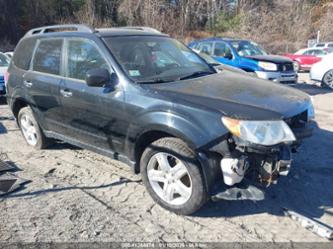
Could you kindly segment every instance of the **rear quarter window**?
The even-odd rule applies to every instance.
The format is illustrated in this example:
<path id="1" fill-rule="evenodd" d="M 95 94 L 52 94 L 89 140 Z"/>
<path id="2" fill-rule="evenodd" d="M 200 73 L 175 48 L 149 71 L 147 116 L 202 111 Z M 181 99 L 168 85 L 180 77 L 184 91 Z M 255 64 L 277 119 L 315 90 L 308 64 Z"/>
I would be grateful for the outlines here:
<path id="1" fill-rule="evenodd" d="M 33 51 L 36 43 L 36 39 L 34 38 L 26 39 L 25 39 L 20 42 L 15 50 L 15 52 L 12 60 L 14 65 L 19 68 L 24 70 L 28 70 L 30 66 L 30 64 L 32 57 Z"/>

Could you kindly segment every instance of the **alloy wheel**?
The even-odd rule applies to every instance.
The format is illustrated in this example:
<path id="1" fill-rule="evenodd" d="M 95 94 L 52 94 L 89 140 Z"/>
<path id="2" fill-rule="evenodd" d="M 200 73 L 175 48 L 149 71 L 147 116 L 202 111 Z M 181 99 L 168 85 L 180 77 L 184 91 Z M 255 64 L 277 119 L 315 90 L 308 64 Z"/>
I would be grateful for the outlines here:
<path id="1" fill-rule="evenodd" d="M 179 159 L 177 157 L 167 153 L 162 152 L 158 152 L 151 157 L 148 163 L 147 170 L 148 179 L 151 186 L 154 191 L 161 199 L 169 204 L 176 205 L 181 205 L 185 203 L 190 199 L 192 192 L 192 182 L 191 177 L 184 163 Z"/>
<path id="2" fill-rule="evenodd" d="M 36 128 L 33 122 L 29 116 L 27 115 L 22 115 L 20 121 L 21 129 L 24 136 L 28 144 L 34 146 L 37 144 L 38 140 L 38 136 Z"/>
<path id="3" fill-rule="evenodd" d="M 332 89 L 333 89 L 333 70 L 331 70 L 327 72 L 324 77 L 323 81 L 326 85 Z"/>

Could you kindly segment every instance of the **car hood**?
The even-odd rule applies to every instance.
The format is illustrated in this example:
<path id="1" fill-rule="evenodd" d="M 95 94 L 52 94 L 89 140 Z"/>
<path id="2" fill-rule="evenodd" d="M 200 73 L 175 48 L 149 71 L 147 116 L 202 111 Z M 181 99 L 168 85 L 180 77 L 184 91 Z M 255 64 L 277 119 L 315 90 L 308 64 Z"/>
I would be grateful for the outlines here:
<path id="1" fill-rule="evenodd" d="M 246 58 L 247 58 L 258 61 L 272 62 L 277 64 L 281 64 L 285 63 L 292 62 L 290 59 L 283 56 L 271 55 L 258 55 L 256 56 L 246 56 Z"/>
<path id="2" fill-rule="evenodd" d="M 311 102 L 309 95 L 296 89 L 254 77 L 225 70 L 221 73 L 193 79 L 167 83 L 144 85 L 160 95 L 169 98 L 175 105 L 180 104 L 187 104 L 219 112 L 223 115 L 234 118 L 246 120 L 276 120 L 291 117 L 306 110 Z"/>

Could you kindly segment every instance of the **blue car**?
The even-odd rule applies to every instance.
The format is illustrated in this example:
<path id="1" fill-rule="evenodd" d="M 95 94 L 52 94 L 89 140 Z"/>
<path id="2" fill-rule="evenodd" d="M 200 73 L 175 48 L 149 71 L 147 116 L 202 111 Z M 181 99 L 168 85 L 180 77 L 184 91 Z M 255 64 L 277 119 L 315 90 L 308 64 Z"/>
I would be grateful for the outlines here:
<path id="1" fill-rule="evenodd" d="M 219 62 L 228 65 L 242 69 L 242 70 L 256 74 L 260 78 L 283 83 L 297 83 L 297 73 L 295 72 L 293 62 L 289 59 L 285 57 L 273 55 L 269 55 L 257 44 L 251 41 L 246 40 L 223 38 L 210 38 L 191 42 L 188 46 L 197 53 L 209 55 Z"/>
<path id="2" fill-rule="evenodd" d="M 8 68 L 10 61 L 10 59 L 4 54 L 0 52 L 0 96 L 5 94 L 5 88 L 4 75 Z"/>

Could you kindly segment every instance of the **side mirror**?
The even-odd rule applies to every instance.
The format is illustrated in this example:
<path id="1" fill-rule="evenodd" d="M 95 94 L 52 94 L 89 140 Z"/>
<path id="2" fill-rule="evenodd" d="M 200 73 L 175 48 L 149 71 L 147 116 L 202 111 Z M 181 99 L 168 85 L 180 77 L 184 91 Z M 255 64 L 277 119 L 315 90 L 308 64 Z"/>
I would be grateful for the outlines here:
<path id="1" fill-rule="evenodd" d="M 107 69 L 101 68 L 96 68 L 98 69 L 93 69 L 89 70 L 86 74 L 86 82 L 88 86 L 93 87 L 102 87 L 105 85 L 107 85 L 110 81 L 111 80 L 110 73 Z"/>

